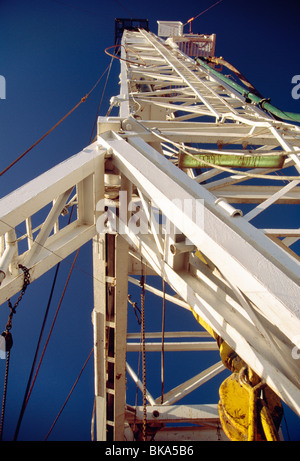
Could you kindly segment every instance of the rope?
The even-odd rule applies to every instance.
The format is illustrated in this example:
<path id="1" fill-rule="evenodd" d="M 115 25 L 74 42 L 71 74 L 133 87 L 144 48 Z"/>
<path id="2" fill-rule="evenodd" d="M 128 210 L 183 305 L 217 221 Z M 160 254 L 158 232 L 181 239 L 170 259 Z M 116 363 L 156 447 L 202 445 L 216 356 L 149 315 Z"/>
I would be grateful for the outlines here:
<path id="1" fill-rule="evenodd" d="M 136 432 L 136 428 L 137 410 L 138 392 L 139 390 L 138 383 L 136 383 L 135 403 L 134 421 L 133 424 L 133 432 L 134 436 Z M 142 336 L 141 334 L 140 340 L 140 344 L 138 358 L 138 369 L 137 374 L 138 380 L 140 377 L 140 370 L 141 354 Z"/>
<path id="2" fill-rule="evenodd" d="M 69 393 L 63 405 L 55 419 L 44 440 L 45 441 L 47 440 L 55 425 L 57 421 L 65 407 L 80 378 L 91 356 L 93 352 L 94 348 L 92 348 L 78 376 Z"/>
<path id="3" fill-rule="evenodd" d="M 209 61 L 218 65 L 223 65 L 233 72 L 249 90 L 254 94 L 261 98 L 263 98 L 261 94 L 258 91 L 249 81 L 237 68 L 227 61 L 222 57 L 209 57 L 208 59 Z"/>
<path id="4" fill-rule="evenodd" d="M 87 99 L 99 83 L 107 71 L 109 67 L 109 65 L 88 93 L 83 97 L 81 99 L 67 114 L 63 117 L 51 128 L 40 138 L 30 147 L 9 165 L 0 173 L 0 177 L 5 173 L 11 168 L 26 155 L 35 147 L 46 137 L 56 128 L 75 110 Z"/>
<path id="5" fill-rule="evenodd" d="M 132 295 L 128 294 L 128 301 L 133 307 L 134 313 L 136 317 L 137 322 L 140 326 L 141 325 L 141 321 L 139 317 L 138 316 L 138 311 L 141 316 L 141 311 L 137 305 L 136 302 L 135 302 L 131 300 L 131 296 Z"/>
<path id="6" fill-rule="evenodd" d="M 146 370 L 145 347 L 145 315 L 144 311 L 145 295 L 144 276 L 142 275 L 141 279 L 140 284 L 142 288 L 141 295 L 141 316 L 142 350 L 142 364 L 143 386 L 143 432 L 142 430 L 143 441 L 146 441 L 146 435 L 147 415 L 147 411 L 146 404 L 147 406 L 146 389 Z"/>
<path id="7" fill-rule="evenodd" d="M 73 269 L 79 252 L 79 249 L 78 249 L 74 258 L 67 280 L 65 284 L 64 289 L 62 294 L 55 314 L 47 340 L 45 345 L 43 351 L 35 376 L 26 400 L 26 404 L 27 404 L 31 394 L 37 375 L 47 347 L 55 324 L 56 319 L 64 297 Z"/>
<path id="8" fill-rule="evenodd" d="M 74 258 L 73 263 L 69 272 L 67 280 L 65 284 L 64 289 L 59 302 L 49 333 L 42 353 L 36 372 L 30 388 L 27 394 L 26 399 L 24 404 L 24 408 L 23 415 L 27 405 L 33 389 L 42 362 L 53 330 L 57 317 L 59 311 L 66 291 L 72 272 L 79 252 L 79 249 L 78 249 Z M 14 437 L 14 441 L 17 439 L 19 427 L 18 425 Z"/>
<path id="9" fill-rule="evenodd" d="M 136 17 L 135 14 L 126 7 L 119 1 L 118 0 L 114 0 L 116 4 L 126 11 L 128 14 L 129 12 L 129 17 L 133 17 L 132 18 Z"/>
<path id="10" fill-rule="evenodd" d="M 15 439 L 17 438 L 21 424 L 25 411 L 27 405 L 28 399 L 27 399 L 32 378 L 40 346 L 43 333 L 48 315 L 50 306 L 52 299 L 53 294 L 60 265 L 60 263 L 58 263 L 52 284 L 52 288 L 51 289 L 43 322 L 41 329 L 37 346 L 35 354 L 32 365 L 30 374 L 25 392 L 23 401 L 15 433 Z"/>
<path id="11" fill-rule="evenodd" d="M 105 50 L 105 53 L 113 58 L 129 63 L 134 64 L 146 66 L 147 65 L 146 63 L 137 52 L 132 49 L 127 47 L 127 48 L 123 45 L 114 45 L 109 47 L 108 46 Z M 120 57 L 114 54 L 108 53 L 110 52 L 106 51 L 112 48 L 116 48 L 117 47 L 123 47 L 127 53 L 128 50 L 135 54 L 142 63 L 140 63 L 136 61 L 131 61 Z"/>
<path id="12" fill-rule="evenodd" d="M 196 16 L 189 19 L 184 25 L 184 26 L 196 19 L 203 14 L 215 6 L 223 1 L 224 0 L 219 0 L 208 8 L 203 11 Z"/>
<path id="13" fill-rule="evenodd" d="M 112 58 L 108 68 L 108 72 L 106 78 L 106 79 L 102 93 L 97 111 L 97 112 L 92 130 L 89 143 L 89 145 L 92 141 L 94 131 L 97 121 L 100 110 L 102 103 L 108 80 L 110 74 L 111 68 L 112 67 L 113 57 Z"/>

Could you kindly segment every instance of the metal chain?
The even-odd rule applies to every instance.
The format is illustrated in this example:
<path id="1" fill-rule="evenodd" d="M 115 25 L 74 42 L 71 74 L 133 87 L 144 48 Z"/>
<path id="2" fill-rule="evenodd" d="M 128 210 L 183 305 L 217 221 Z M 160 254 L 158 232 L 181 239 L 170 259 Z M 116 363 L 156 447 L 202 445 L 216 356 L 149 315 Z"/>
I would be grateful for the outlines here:
<path id="1" fill-rule="evenodd" d="M 19 264 L 19 268 L 23 271 L 24 275 L 24 280 L 22 289 L 20 295 L 13 306 L 9 298 L 8 301 L 8 305 L 10 309 L 10 312 L 6 326 L 6 330 L 1 334 L 4 336 L 5 340 L 7 354 L 6 359 L 6 368 L 5 373 L 3 394 L 1 414 L 0 429 L 0 441 L 2 441 L 4 420 L 6 401 L 7 388 L 8 378 L 8 374 L 10 359 L 10 350 L 13 344 L 11 332 L 10 331 L 12 327 L 12 317 L 16 312 L 16 308 L 21 300 L 25 292 L 27 287 L 30 283 L 30 275 L 29 271 L 26 267 Z"/>
<path id="2" fill-rule="evenodd" d="M 164 396 L 164 367 L 165 369 L 164 364 L 165 363 L 164 358 L 165 357 L 164 352 L 164 346 L 165 326 L 165 280 L 163 277 L 163 294 L 162 321 L 162 340 L 161 359 L 161 404 L 163 404 Z"/>
<path id="3" fill-rule="evenodd" d="M 6 397 L 7 391 L 8 371 L 9 367 L 10 351 L 7 352 L 6 365 L 5 373 L 4 386 L 2 404 L 1 416 L 0 429 L 0 441 L 2 441 L 3 433 L 4 417 L 5 413 Z"/>
<path id="4" fill-rule="evenodd" d="M 263 390 L 267 387 L 266 383 L 259 378 L 247 365 L 239 371 L 239 382 L 249 393 L 249 412 L 248 441 L 254 441 L 258 440 L 258 429 L 259 425 L 258 421 L 260 420 L 263 432 L 267 440 L 272 441 L 279 441 L 279 436 L 269 409 L 263 397 Z M 266 423 L 262 425 L 262 417 L 265 419 Z M 258 406 L 260 406 L 260 410 L 258 410 Z M 250 377 L 252 374 L 252 380 Z M 266 425 L 267 427 L 267 433 L 266 430 Z"/>
<path id="5" fill-rule="evenodd" d="M 141 311 L 137 305 L 136 302 L 132 301 L 131 296 L 132 295 L 128 294 L 128 301 L 133 307 L 134 311 L 137 321 L 138 325 L 141 325 L 141 321 L 139 317 L 138 316 L 137 312 L 139 312 L 139 313 L 141 317 Z"/>
<path id="6" fill-rule="evenodd" d="M 141 325 L 142 347 L 142 364 L 143 386 L 143 441 L 146 441 L 146 435 L 147 415 L 147 411 L 146 404 L 147 406 L 146 393 L 146 370 L 145 347 L 145 315 L 144 311 L 145 295 L 144 276 L 142 275 L 141 279 L 140 284 L 142 288 L 141 295 Z"/>
<path id="7" fill-rule="evenodd" d="M 16 313 L 16 309 L 24 294 L 28 285 L 30 284 L 30 274 L 28 269 L 24 266 L 20 264 L 19 263 L 19 268 L 23 271 L 24 275 L 24 280 L 22 289 L 20 294 L 14 305 L 12 306 L 10 299 L 8 299 L 8 305 L 11 311 L 9 315 L 8 320 L 6 327 L 6 331 L 10 331 L 12 327 L 12 318 L 15 313 Z"/>

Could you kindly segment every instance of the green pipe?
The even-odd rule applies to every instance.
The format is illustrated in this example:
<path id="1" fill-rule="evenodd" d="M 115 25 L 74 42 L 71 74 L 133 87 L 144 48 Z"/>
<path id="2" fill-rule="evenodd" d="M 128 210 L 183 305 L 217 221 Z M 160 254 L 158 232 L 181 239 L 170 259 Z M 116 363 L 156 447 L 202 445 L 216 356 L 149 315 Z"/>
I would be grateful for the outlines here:
<path id="1" fill-rule="evenodd" d="M 181 154 L 179 157 L 179 168 L 201 168 L 210 167 L 214 165 L 227 167 L 242 168 L 274 168 L 278 169 L 282 168 L 286 156 L 275 155 L 273 156 L 253 156 L 245 155 L 241 156 L 237 155 L 213 154 L 194 154 L 193 156 L 185 154 Z"/>
<path id="2" fill-rule="evenodd" d="M 198 57 L 194 59 L 198 64 L 206 69 L 211 73 L 215 75 L 237 91 L 242 94 L 243 97 L 250 102 L 260 106 L 263 109 L 269 112 L 280 119 L 293 121 L 300 122 L 300 114 L 296 113 L 288 112 L 283 111 L 277 108 L 268 102 L 269 100 L 260 98 L 256 95 L 252 93 L 219 72 L 212 68 L 207 64 L 206 65 L 207 58 Z"/>

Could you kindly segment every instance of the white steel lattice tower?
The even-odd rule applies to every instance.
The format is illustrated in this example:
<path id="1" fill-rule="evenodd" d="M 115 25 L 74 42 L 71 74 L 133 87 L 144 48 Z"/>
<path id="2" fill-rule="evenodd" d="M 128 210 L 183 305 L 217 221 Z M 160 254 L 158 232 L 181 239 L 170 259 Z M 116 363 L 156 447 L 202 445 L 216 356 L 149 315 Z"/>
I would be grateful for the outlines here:
<path id="1" fill-rule="evenodd" d="M 88 240 L 93 239 L 94 305 L 93 311 L 97 440 L 225 440 L 217 404 L 181 404 L 180 400 L 224 370 L 227 365 L 240 378 L 244 377 L 244 387 L 250 386 L 250 377 L 241 374 L 249 370 L 298 414 L 300 414 L 299 369 L 294 353 L 298 346 L 300 319 L 299 257 L 296 253 L 300 230 L 284 228 L 284 220 L 276 213 L 271 227 L 259 227 L 259 217 L 280 204 L 293 213 L 299 201 L 300 131 L 297 125 L 280 120 L 264 110 L 264 103 L 253 104 L 204 62 L 194 60 L 193 55 L 214 56 L 215 36 L 183 35 L 178 23 L 159 23 L 162 38 L 144 29 L 124 31 L 121 47 L 120 95 L 111 98 L 111 109 L 119 105 L 119 116 L 99 117 L 97 139 L 90 146 L 1 201 L 1 302 L 21 289 L 22 277 L 17 269 L 19 262 L 30 269 L 32 281 Z M 130 354 L 140 350 L 139 335 L 127 330 L 127 313 L 137 299 L 127 298 L 132 288 L 141 285 L 144 292 L 156 295 L 160 307 L 167 302 L 183 310 L 189 319 L 195 319 L 195 331 L 187 331 L 180 324 L 177 331 L 146 331 L 142 339 L 142 350 L 172 354 L 197 352 L 201 365 L 201 355 L 209 351 L 221 351 L 224 344 L 231 353 L 220 356 L 217 362 L 180 383 L 180 367 L 178 363 L 179 385 L 165 389 L 163 394 L 153 395 L 150 387 L 146 389 L 129 359 Z M 128 404 L 125 393 L 131 382 L 140 388 L 148 405 Z M 31 226 L 31 216 L 51 201 L 53 207 L 35 235 Z M 77 217 L 70 225 L 56 226 L 60 212 L 71 204 L 77 208 Z M 25 220 L 28 249 L 20 254 L 14 229 Z M 151 280 L 158 275 L 174 294 L 160 288 Z M 146 365 L 147 383 L 151 381 L 152 369 Z"/>

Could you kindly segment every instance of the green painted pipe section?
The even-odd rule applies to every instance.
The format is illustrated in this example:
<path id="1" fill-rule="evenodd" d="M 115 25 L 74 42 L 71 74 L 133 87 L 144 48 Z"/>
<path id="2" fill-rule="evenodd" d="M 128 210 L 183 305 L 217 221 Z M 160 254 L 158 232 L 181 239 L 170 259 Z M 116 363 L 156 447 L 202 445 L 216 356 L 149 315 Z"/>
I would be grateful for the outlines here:
<path id="1" fill-rule="evenodd" d="M 218 154 L 217 155 L 211 154 L 197 154 L 192 156 L 185 154 L 181 154 L 179 158 L 179 168 L 202 168 L 209 167 L 213 165 L 219 166 L 241 168 L 274 168 L 278 169 L 282 167 L 286 156 L 273 155 L 275 156 L 246 156 Z"/>
<path id="2" fill-rule="evenodd" d="M 283 111 L 277 108 L 268 102 L 269 100 L 259 98 L 258 96 L 252 93 L 219 72 L 212 68 L 206 63 L 207 59 L 196 57 L 195 61 L 214 75 L 215 75 L 244 96 L 246 100 L 248 99 L 252 103 L 259 105 L 263 109 L 269 112 L 280 119 L 293 121 L 296 122 L 300 122 L 300 114 L 296 113 L 288 112 Z"/>

